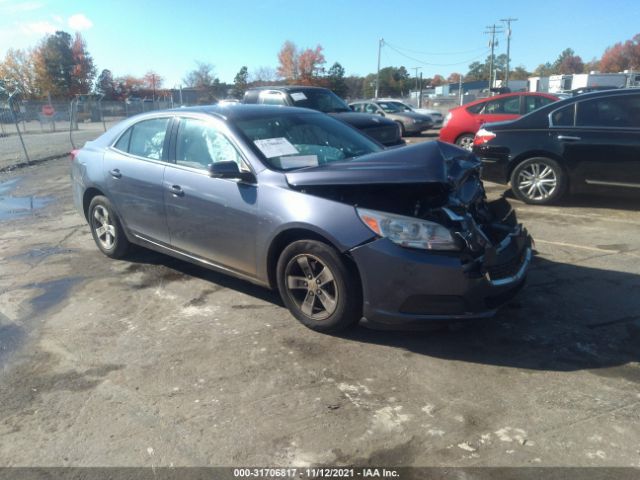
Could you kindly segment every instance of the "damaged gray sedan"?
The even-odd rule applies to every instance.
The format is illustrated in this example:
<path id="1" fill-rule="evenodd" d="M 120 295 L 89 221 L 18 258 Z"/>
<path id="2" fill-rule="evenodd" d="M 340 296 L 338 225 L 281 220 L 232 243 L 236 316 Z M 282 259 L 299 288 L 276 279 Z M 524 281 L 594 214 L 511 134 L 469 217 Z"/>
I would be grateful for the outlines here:
<path id="1" fill-rule="evenodd" d="M 280 291 L 283 302 L 300 322 L 316 331 L 339 331 L 363 319 L 376 325 L 489 317 L 521 288 L 531 259 L 531 239 L 505 200 L 487 202 L 479 174 L 480 164 L 474 155 L 449 144 L 434 142 L 387 150 L 354 129 L 326 115 L 305 109 L 244 105 L 229 105 L 149 113 L 128 119 L 72 154 L 73 201 L 89 224 L 98 249 L 111 258 L 123 258 L 133 243 Z"/>

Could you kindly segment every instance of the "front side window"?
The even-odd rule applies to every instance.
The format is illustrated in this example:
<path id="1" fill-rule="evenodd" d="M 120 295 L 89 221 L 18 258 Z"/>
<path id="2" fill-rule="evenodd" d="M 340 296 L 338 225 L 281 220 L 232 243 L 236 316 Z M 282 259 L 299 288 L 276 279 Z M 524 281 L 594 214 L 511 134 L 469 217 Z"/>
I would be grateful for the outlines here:
<path id="1" fill-rule="evenodd" d="M 124 151 L 137 156 L 157 160 L 161 160 L 163 156 L 163 150 L 165 137 L 169 118 L 159 118 L 142 121 L 137 123 L 131 127 L 130 132 L 125 134 L 118 142 L 115 147 L 121 150 L 125 147 L 119 144 L 129 135 L 128 148 Z"/>
<path id="2" fill-rule="evenodd" d="M 236 124 L 239 129 L 263 156 L 266 164 L 275 170 L 291 170 L 306 167 L 311 167 L 354 158 L 370 153 L 381 151 L 381 147 L 359 132 L 328 116 L 312 113 L 294 113 L 296 114 L 267 115 L 263 117 L 237 121 Z"/>
<path id="3" fill-rule="evenodd" d="M 203 120 L 185 118 L 181 120 L 178 130 L 176 150 L 176 164 L 198 169 L 207 170 L 210 164 L 225 161 L 233 161 L 237 163 L 240 170 L 247 170 L 242 158 L 236 149 L 226 137 L 211 125 Z"/>
<path id="4" fill-rule="evenodd" d="M 379 102 L 378 105 L 384 112 L 389 113 L 396 113 L 404 111 L 404 109 L 400 107 L 396 104 L 393 102 Z"/>
<path id="5" fill-rule="evenodd" d="M 615 97 L 608 97 L 585 101 L 578 103 L 577 107 L 576 126 L 623 127 L 629 127 L 636 128 L 640 127 L 640 95 L 635 96 Z"/>
<path id="6" fill-rule="evenodd" d="M 372 114 L 377 114 L 378 112 L 378 110 L 375 104 L 369 103 L 367 105 L 366 103 L 365 110 L 366 112 Z"/>

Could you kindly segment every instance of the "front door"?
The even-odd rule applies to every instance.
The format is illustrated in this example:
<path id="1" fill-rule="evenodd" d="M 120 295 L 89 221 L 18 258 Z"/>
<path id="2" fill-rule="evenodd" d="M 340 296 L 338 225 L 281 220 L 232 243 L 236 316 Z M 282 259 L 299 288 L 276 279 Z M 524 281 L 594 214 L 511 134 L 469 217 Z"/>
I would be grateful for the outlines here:
<path id="1" fill-rule="evenodd" d="M 238 151 L 214 120 L 181 118 L 177 133 L 174 163 L 167 164 L 164 177 L 164 195 L 168 224 L 172 246 L 179 250 L 203 258 L 216 264 L 250 276 L 256 276 L 256 261 L 257 201 L 258 189 L 257 185 L 229 179 L 211 178 L 207 168 L 212 163 L 232 160 L 237 162 L 241 170 L 248 170 L 247 165 Z"/>

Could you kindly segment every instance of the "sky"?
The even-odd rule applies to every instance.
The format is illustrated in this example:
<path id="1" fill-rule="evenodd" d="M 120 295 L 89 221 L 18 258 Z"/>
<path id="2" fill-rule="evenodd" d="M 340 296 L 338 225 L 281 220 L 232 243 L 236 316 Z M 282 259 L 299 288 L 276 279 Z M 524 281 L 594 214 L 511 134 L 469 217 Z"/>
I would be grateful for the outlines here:
<path id="1" fill-rule="evenodd" d="M 248 0 L 244 1 L 186 0 L 181 2 L 161 0 L 0 0 L 0 58 L 11 48 L 27 48 L 35 46 L 45 34 L 60 30 L 82 33 L 99 72 L 108 67 L 116 77 L 127 74 L 139 76 L 152 69 L 164 78 L 164 88 L 178 87 L 188 72 L 196 67 L 196 61 L 213 64 L 220 81 L 231 82 L 242 66 L 246 64 L 250 73 L 261 67 L 277 68 L 277 54 L 285 40 L 289 40 L 302 48 L 323 46 L 327 69 L 336 61 L 342 64 L 348 75 L 365 75 L 376 71 L 379 39 L 384 38 L 380 67 L 404 65 L 414 76 L 414 66 L 426 77 L 454 72 L 466 73 L 471 62 L 484 59 L 488 54 L 487 27 L 507 17 L 518 18 L 512 25 L 511 66 L 522 65 L 531 71 L 540 63 L 554 61 L 563 49 L 570 47 L 585 61 L 600 57 L 607 47 L 640 33 L 640 2 L 636 0 L 501 1 L 495 0 L 446 2 L 426 0 L 396 2 L 388 0 Z M 500 34 L 495 54 L 506 53 L 506 37 Z"/>

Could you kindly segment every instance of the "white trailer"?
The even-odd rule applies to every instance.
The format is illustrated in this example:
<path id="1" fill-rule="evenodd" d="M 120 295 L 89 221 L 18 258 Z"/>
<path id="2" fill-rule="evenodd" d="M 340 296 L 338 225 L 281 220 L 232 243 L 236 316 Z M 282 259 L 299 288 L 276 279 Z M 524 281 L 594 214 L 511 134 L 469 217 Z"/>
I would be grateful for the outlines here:
<path id="1" fill-rule="evenodd" d="M 586 74 L 574 74 L 572 82 L 571 89 L 575 89 L 593 87 L 601 87 L 622 88 L 626 86 L 628 75 L 624 73 L 588 73 Z"/>
<path id="2" fill-rule="evenodd" d="M 549 77 L 548 88 L 548 93 L 564 93 L 569 92 L 576 87 L 572 87 L 573 75 L 557 74 L 559 75 L 552 75 Z"/>
<path id="3" fill-rule="evenodd" d="M 549 77 L 543 77 L 537 76 L 535 77 L 529 77 L 527 81 L 527 91 L 532 92 L 548 92 L 549 86 Z"/>

